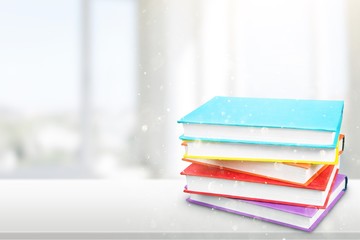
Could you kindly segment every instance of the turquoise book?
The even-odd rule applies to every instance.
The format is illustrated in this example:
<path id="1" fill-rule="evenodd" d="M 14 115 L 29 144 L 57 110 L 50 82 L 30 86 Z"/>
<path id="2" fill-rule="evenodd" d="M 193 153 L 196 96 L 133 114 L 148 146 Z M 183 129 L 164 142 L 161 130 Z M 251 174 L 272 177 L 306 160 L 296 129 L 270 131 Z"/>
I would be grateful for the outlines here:
<path id="1" fill-rule="evenodd" d="M 197 108 L 182 118 L 177 122 L 183 125 L 184 133 L 180 138 L 186 142 L 197 141 L 222 142 L 231 143 L 282 145 L 318 148 L 336 148 L 338 142 L 343 115 L 344 101 L 336 100 L 283 99 L 269 98 L 249 98 L 217 96 Z"/>

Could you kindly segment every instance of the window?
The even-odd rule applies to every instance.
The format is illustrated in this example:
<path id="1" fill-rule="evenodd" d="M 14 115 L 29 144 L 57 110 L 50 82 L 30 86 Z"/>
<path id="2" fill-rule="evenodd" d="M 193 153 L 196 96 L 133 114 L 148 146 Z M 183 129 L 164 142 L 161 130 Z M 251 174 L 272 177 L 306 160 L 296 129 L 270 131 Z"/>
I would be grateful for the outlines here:
<path id="1" fill-rule="evenodd" d="M 125 0 L 119 1 L 68 1 L 21 0 L 9 1 L 0 1 L 0 58 L 2 86 L 0 90 L 0 175 L 6 177 L 105 177 L 115 173 L 120 161 L 128 156 L 127 147 L 134 122 L 135 93 L 136 23 L 136 1 Z"/>
<path id="2" fill-rule="evenodd" d="M 0 46 L 1 50 L 0 63 L 2 70 L 0 74 L 1 83 L 0 94 L 0 111 L 1 116 L 0 131 L 0 153 L 1 173 L 6 175 L 16 171 L 40 166 L 46 168 L 50 165 L 67 165 L 76 161 L 79 147 L 79 125 L 78 102 L 79 83 L 78 79 L 79 71 L 79 36 L 78 32 L 79 22 L 78 15 L 80 3 L 71 1 L 16 1 L 0 1 Z"/>

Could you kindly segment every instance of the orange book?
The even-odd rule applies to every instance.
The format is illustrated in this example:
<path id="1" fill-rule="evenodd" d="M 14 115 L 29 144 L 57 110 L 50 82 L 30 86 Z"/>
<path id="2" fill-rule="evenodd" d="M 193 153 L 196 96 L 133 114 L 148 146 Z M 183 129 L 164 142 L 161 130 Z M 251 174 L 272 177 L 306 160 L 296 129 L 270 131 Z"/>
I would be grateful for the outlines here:
<path id="1" fill-rule="evenodd" d="M 257 176 L 269 178 L 280 181 L 287 182 L 298 185 L 302 186 L 306 186 L 310 184 L 328 165 L 321 164 L 293 163 L 287 162 L 284 163 L 280 162 L 267 162 L 245 161 L 238 161 L 230 160 L 232 161 L 211 159 L 193 158 L 183 158 L 183 160 L 188 162 L 205 165 L 212 166 L 231 171 L 244 173 Z M 344 148 L 344 136 L 342 133 L 339 140 L 342 142 L 341 146 L 341 151 L 339 151 L 340 156 Z"/>

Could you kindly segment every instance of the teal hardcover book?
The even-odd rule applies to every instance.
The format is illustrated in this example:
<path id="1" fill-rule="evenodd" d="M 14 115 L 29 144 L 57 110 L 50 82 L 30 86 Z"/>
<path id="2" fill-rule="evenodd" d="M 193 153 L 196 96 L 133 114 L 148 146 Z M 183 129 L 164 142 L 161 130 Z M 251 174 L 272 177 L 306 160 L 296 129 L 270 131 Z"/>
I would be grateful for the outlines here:
<path id="1" fill-rule="evenodd" d="M 178 123 L 183 124 L 184 129 L 184 133 L 180 138 L 186 141 L 202 140 L 207 141 L 232 142 L 264 144 L 291 145 L 308 147 L 335 148 L 338 141 L 342 121 L 344 101 L 325 100 L 285 99 L 257 98 L 225 97 L 217 96 L 194 110 L 179 120 Z"/>

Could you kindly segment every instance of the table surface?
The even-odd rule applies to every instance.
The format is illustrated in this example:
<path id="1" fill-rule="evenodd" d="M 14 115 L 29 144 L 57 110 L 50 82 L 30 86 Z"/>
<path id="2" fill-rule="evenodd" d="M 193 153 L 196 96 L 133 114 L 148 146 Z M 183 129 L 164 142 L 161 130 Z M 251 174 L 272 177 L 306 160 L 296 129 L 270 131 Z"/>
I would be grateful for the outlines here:
<path id="1" fill-rule="evenodd" d="M 233 239 L 310 239 L 333 239 L 343 238 L 360 239 L 360 209 L 358 204 L 360 187 L 360 180 L 349 180 L 348 191 L 328 215 L 312 233 L 308 233 L 265 222 L 189 204 L 185 200 L 187 196 L 182 190 L 186 179 L 168 180 L 130 180 L 124 181 L 94 180 L 0 180 L 0 238 L 47 239 L 116 239 L 122 238 L 131 239 L 141 239 L 145 238 L 160 239 L 164 238 L 181 239 L 185 238 L 190 239 Z"/>

